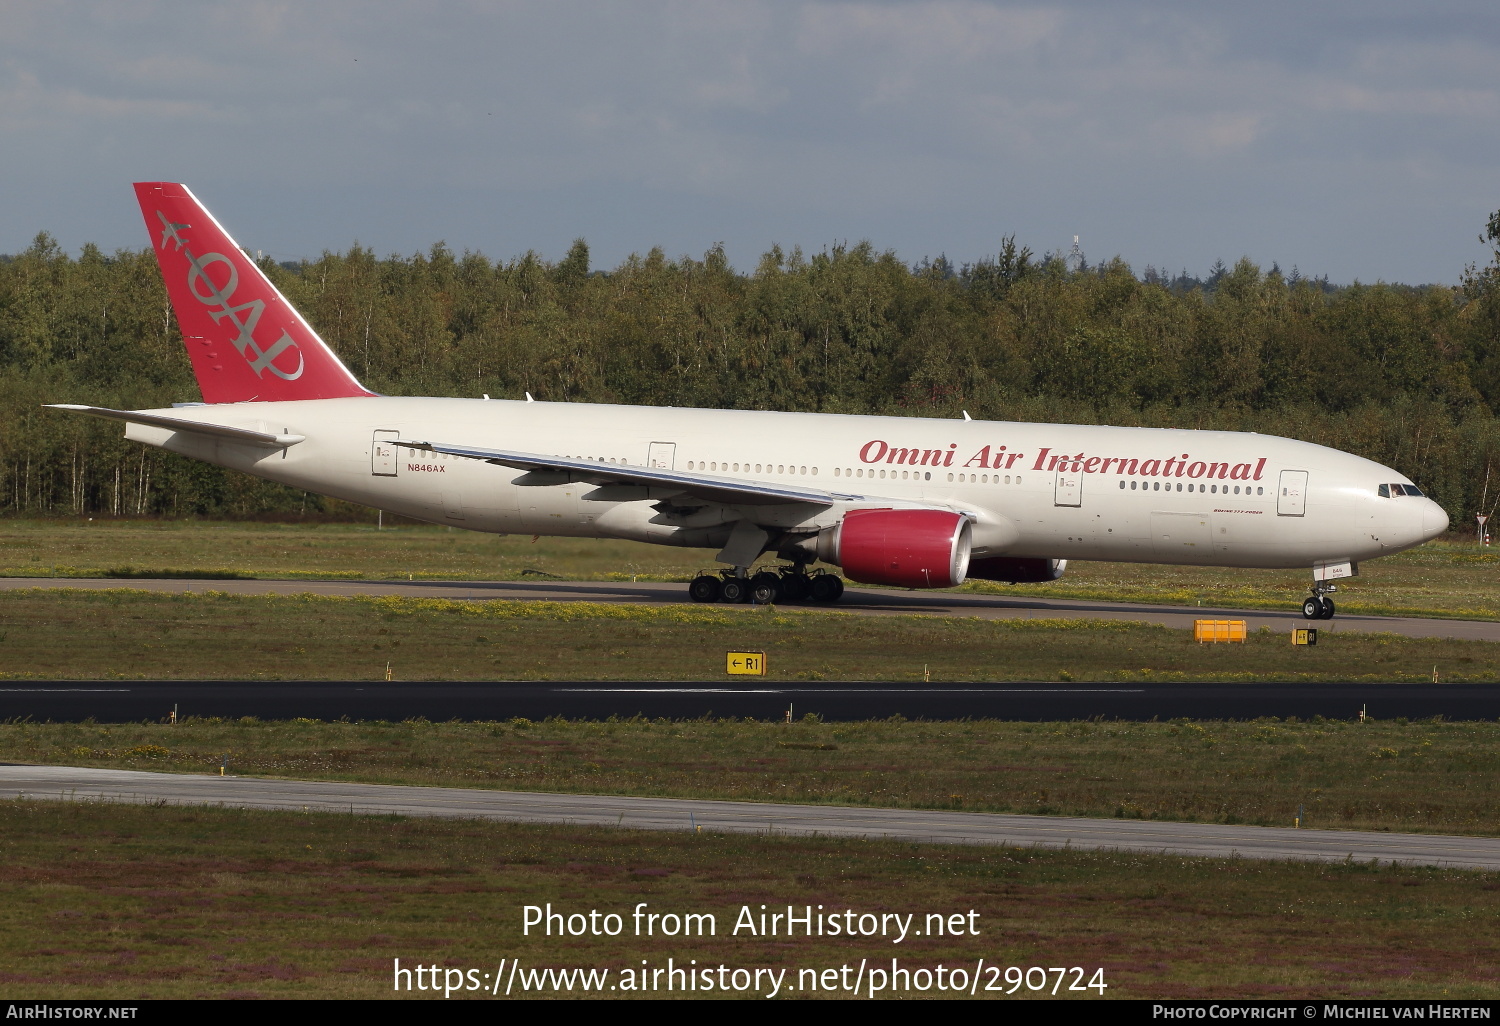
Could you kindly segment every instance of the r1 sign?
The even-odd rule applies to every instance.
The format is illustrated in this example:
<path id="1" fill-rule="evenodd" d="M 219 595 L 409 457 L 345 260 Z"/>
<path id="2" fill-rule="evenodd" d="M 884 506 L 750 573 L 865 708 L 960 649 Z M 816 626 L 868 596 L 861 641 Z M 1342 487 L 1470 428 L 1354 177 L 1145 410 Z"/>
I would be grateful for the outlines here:
<path id="1" fill-rule="evenodd" d="M 727 657 L 726 673 L 733 674 L 766 675 L 766 660 L 764 652 L 728 652 Z"/>

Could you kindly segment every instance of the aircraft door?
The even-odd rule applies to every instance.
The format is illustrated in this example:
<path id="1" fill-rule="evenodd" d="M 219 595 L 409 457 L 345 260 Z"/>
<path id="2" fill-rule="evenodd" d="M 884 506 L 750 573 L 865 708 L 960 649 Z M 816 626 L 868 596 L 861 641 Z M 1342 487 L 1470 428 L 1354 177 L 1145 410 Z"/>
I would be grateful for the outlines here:
<path id="1" fill-rule="evenodd" d="M 1277 511 L 1279 516 L 1303 516 L 1305 512 L 1305 501 L 1309 474 L 1305 471 L 1284 470 L 1280 473 L 1277 503 Z"/>
<path id="2" fill-rule="evenodd" d="M 1075 470 L 1069 470 L 1060 462 L 1056 473 L 1055 490 L 1055 506 L 1081 507 L 1081 496 L 1082 472 Z"/>
<path id="3" fill-rule="evenodd" d="M 401 433 L 397 430 L 389 429 L 374 430 L 372 442 L 372 476 L 398 476 L 398 457 L 397 448 L 394 443 Z"/>
<path id="4" fill-rule="evenodd" d="M 675 459 L 675 443 L 667 442 L 650 442 L 648 451 L 647 468 L 673 470 Z"/>

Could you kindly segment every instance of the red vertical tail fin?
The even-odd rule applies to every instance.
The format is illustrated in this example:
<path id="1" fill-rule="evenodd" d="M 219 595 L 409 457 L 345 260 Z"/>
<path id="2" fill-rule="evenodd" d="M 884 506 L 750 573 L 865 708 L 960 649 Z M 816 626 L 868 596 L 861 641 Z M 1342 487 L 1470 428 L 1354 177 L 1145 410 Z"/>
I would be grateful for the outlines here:
<path id="1" fill-rule="evenodd" d="M 164 280 L 204 400 L 209 403 L 319 399 L 374 395 L 361 385 L 339 359 L 183 184 L 148 181 L 134 185 Z"/>

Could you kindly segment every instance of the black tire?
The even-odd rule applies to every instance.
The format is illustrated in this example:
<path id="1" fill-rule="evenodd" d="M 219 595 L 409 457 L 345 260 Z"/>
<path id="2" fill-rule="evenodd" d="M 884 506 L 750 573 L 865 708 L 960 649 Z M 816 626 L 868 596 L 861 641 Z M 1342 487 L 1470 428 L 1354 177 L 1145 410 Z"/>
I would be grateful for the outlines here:
<path id="1" fill-rule="evenodd" d="M 780 578 L 780 587 L 783 600 L 787 602 L 800 602 L 807 600 L 810 590 L 810 583 L 808 577 L 803 574 L 787 574 Z"/>
<path id="2" fill-rule="evenodd" d="M 1333 600 L 1323 596 L 1322 601 L 1323 610 L 1321 619 L 1330 620 L 1334 617 L 1336 610 L 1335 604 Z"/>
<path id="3" fill-rule="evenodd" d="M 721 602 L 730 603 L 739 603 L 748 601 L 750 593 L 749 581 L 736 577 L 723 580 L 720 593 Z"/>
<path id="4" fill-rule="evenodd" d="M 749 580 L 749 585 L 751 592 L 751 601 L 757 604 L 770 604 L 781 599 L 780 579 L 777 574 L 766 571 L 762 571 L 753 575 Z"/>
<path id="5" fill-rule="evenodd" d="M 703 603 L 712 603 L 719 600 L 722 588 L 722 584 L 719 578 L 709 575 L 700 575 L 691 581 L 689 587 L 689 595 L 694 602 Z"/>
<path id="6" fill-rule="evenodd" d="M 822 603 L 833 603 L 838 601 L 844 590 L 843 581 L 838 577 L 831 574 L 820 574 L 811 578 L 809 585 L 810 598 L 815 602 Z"/>
<path id="7" fill-rule="evenodd" d="M 1323 618 L 1323 605 L 1319 596 L 1311 596 L 1306 599 L 1302 605 L 1302 612 L 1304 617 L 1309 620 L 1314 620 Z"/>

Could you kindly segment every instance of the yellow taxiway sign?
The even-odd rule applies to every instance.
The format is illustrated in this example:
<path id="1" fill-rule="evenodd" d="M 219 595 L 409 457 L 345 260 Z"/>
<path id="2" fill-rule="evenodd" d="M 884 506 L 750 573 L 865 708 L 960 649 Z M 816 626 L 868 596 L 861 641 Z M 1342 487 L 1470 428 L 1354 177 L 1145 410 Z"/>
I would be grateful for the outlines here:
<path id="1" fill-rule="evenodd" d="M 766 657 L 764 652 L 728 652 L 727 657 L 727 673 L 734 674 L 766 675 Z"/>

